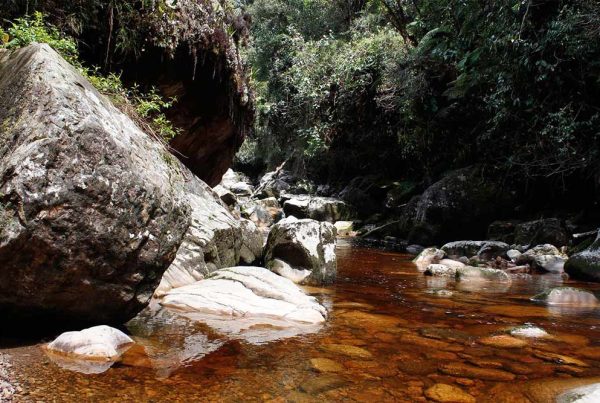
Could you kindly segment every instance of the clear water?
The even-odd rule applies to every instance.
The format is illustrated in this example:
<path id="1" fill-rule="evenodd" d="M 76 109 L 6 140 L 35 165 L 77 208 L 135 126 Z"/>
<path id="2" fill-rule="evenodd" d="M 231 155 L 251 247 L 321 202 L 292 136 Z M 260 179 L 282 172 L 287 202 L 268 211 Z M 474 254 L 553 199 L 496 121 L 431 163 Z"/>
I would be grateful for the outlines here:
<path id="1" fill-rule="evenodd" d="M 565 308 L 549 307 L 529 301 L 530 297 L 551 287 L 568 284 L 594 291 L 600 290 L 597 284 L 564 281 L 560 276 L 542 275 L 517 277 L 510 285 L 476 282 L 456 283 L 452 280 L 426 277 L 417 271 L 407 255 L 353 246 L 343 242 L 338 246 L 338 283 L 330 287 L 305 289 L 320 299 L 331 310 L 328 324 L 292 338 L 282 329 L 265 327 L 255 329 L 258 336 L 249 341 L 223 335 L 206 325 L 197 323 L 153 305 L 127 325 L 138 344 L 124 355 L 122 360 L 101 374 L 85 374 L 64 368 L 64 364 L 50 359 L 41 348 L 45 339 L 24 345 L 14 340 L 0 340 L 0 352 L 9 355 L 24 392 L 17 401 L 103 401 L 146 401 L 150 402 L 195 401 L 341 401 L 398 402 L 428 401 L 426 390 L 438 383 L 453 385 L 482 402 L 546 402 L 567 388 L 600 381 L 600 307 Z M 551 338 L 525 340 L 514 346 L 514 339 L 489 338 L 524 323 L 532 323 L 550 332 Z"/>

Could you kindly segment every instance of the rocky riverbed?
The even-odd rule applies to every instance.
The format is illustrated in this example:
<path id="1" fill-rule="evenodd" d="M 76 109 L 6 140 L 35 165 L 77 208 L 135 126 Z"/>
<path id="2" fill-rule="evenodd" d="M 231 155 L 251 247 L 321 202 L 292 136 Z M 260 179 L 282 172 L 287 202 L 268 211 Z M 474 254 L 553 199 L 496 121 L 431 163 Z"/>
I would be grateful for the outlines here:
<path id="1" fill-rule="evenodd" d="M 12 366 L 10 362 L 10 357 L 6 354 L 0 353 L 0 402 L 9 402 L 13 401 L 14 393 L 19 393 L 23 391 L 22 390 L 16 381 Z"/>
<path id="2" fill-rule="evenodd" d="M 457 281 L 453 278 L 425 276 L 411 261 L 414 256 L 341 242 L 338 246 L 338 279 L 335 284 L 322 287 L 304 287 L 304 291 L 317 298 L 329 311 L 328 323 L 298 336 L 283 332 L 278 339 L 244 338 L 232 333 L 221 333 L 218 328 L 186 318 L 176 310 L 152 305 L 126 325 L 135 343 L 116 364 L 100 375 L 88 375 L 61 367 L 40 348 L 44 342 L 10 349 L 11 360 L 29 400 L 152 401 L 201 399 L 205 401 L 362 401 L 369 399 L 385 402 L 446 401 L 485 402 L 548 402 L 567 390 L 598 382 L 600 373 L 600 309 L 591 305 L 556 305 L 531 299 L 549 289 L 567 286 L 597 293 L 600 289 L 597 284 L 572 281 L 555 274 L 511 274 L 511 282 L 477 281 Z M 252 330 L 258 334 L 274 334 L 279 330 L 270 326 L 258 326 Z"/>

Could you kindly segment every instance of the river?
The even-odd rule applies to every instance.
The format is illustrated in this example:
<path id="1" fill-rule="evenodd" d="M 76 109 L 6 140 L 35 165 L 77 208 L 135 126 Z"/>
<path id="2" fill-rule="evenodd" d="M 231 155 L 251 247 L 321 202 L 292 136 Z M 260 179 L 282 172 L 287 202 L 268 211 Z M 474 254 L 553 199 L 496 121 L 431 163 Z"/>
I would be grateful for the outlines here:
<path id="1" fill-rule="evenodd" d="M 333 287 L 305 288 L 319 299 L 331 312 L 327 324 L 304 334 L 291 337 L 282 329 L 258 328 L 253 339 L 230 338 L 204 324 L 199 324 L 153 305 L 128 324 L 128 329 L 139 344 L 124 355 L 122 361 L 101 374 L 85 374 L 49 359 L 41 347 L 46 340 L 28 342 L 0 339 L 0 353 L 8 354 L 24 393 L 17 401 L 163 402 L 186 401 L 262 401 L 285 402 L 335 401 L 402 402 L 426 401 L 433 396 L 434 384 L 451 385 L 461 399 L 485 402 L 549 402 L 564 389 L 600 380 L 600 308 L 568 308 L 550 307 L 530 301 L 531 297 L 554 286 L 569 285 L 600 292 L 599 285 L 567 281 L 556 275 L 515 275 L 511 284 L 495 284 L 491 282 L 464 282 L 423 276 L 410 261 L 412 256 L 378 249 L 361 247 L 343 241 L 338 244 L 338 281 Z M 546 330 L 550 336 L 536 339 L 507 337 L 507 330 L 530 323 Z"/>

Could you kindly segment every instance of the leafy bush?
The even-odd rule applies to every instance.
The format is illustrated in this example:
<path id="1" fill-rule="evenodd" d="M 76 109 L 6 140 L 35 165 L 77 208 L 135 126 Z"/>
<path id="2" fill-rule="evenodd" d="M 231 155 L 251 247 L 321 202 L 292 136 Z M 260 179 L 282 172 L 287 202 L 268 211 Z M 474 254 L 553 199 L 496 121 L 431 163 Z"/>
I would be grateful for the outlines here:
<path id="1" fill-rule="evenodd" d="M 51 46 L 82 73 L 98 91 L 110 97 L 112 101 L 131 117 L 146 130 L 157 134 L 157 137 L 167 142 L 178 134 L 179 130 L 168 120 L 164 112 L 174 105 L 176 98 L 164 99 L 157 91 L 155 87 L 143 92 L 135 85 L 131 88 L 126 88 L 123 84 L 119 75 L 112 73 L 105 75 L 101 73 L 98 67 L 86 67 L 80 62 L 77 45 L 74 39 L 62 34 L 56 27 L 45 23 L 43 14 L 36 11 L 32 17 L 18 18 L 5 31 L 0 28 L 1 47 L 9 49 L 15 49 L 26 46 L 33 42 L 46 43 Z"/>

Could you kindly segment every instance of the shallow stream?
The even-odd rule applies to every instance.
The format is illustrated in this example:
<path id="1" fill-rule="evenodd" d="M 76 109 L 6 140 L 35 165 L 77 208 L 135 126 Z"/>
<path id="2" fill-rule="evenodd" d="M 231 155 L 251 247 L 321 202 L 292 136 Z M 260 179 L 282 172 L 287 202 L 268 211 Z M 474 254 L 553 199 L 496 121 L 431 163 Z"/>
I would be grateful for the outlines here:
<path id="1" fill-rule="evenodd" d="M 120 362 L 101 374 L 86 374 L 65 368 L 49 358 L 41 348 L 42 341 L 23 346 L 0 338 L 0 353 L 8 354 L 25 395 L 17 397 L 19 401 L 67 402 L 72 401 L 156 401 L 275 401 L 337 401 L 398 402 L 429 401 L 432 386 L 441 383 L 461 388 L 465 402 L 472 396 L 478 402 L 548 402 L 565 389 L 600 380 L 600 308 L 570 308 L 550 307 L 529 301 L 532 296 L 555 286 L 570 285 L 597 292 L 600 288 L 596 284 L 571 282 L 554 275 L 516 275 L 510 285 L 476 281 L 463 282 L 423 276 L 410 261 L 412 256 L 342 243 L 338 245 L 338 282 L 332 287 L 305 289 L 321 300 L 331 312 L 327 324 L 302 335 L 272 340 L 290 334 L 283 329 L 257 328 L 251 338 L 242 340 L 226 336 L 205 325 L 196 323 L 156 306 L 149 308 L 127 325 L 138 344 L 128 351 Z M 490 336 L 505 335 L 507 330 L 531 322 L 547 331 L 551 337 L 533 339 Z"/>

